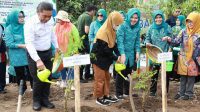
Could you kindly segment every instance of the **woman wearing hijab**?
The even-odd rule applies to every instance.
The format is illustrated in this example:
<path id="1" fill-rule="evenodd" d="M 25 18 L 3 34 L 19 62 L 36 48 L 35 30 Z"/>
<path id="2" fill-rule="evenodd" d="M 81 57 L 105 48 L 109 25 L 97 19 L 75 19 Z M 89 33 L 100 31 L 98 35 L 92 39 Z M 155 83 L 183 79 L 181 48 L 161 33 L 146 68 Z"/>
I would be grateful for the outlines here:
<path id="1" fill-rule="evenodd" d="M 57 22 L 55 28 L 55 32 L 57 39 L 58 45 L 60 50 L 64 55 L 64 57 L 72 56 L 73 55 L 77 53 L 78 53 L 78 49 L 80 45 L 80 42 L 79 33 L 77 29 L 74 24 L 72 24 L 68 18 L 68 13 L 62 10 L 60 10 L 55 18 L 57 19 Z M 73 80 L 74 78 L 74 72 L 73 68 L 68 69 L 64 68 L 61 72 L 62 79 L 61 86 L 62 87 L 66 87 L 66 77 L 68 77 L 68 80 Z M 66 71 L 68 71 L 68 76 L 66 76 Z"/>
<path id="2" fill-rule="evenodd" d="M 186 23 L 186 29 L 183 29 L 178 35 L 175 39 L 168 39 L 174 44 L 181 44 L 181 50 L 179 54 L 178 61 L 178 74 L 180 74 L 180 86 L 178 94 L 173 98 L 178 99 L 188 100 L 193 98 L 194 94 L 193 87 L 194 87 L 195 77 L 198 76 L 200 63 L 200 21 L 199 23 L 200 18 L 200 14 L 197 12 L 192 12 L 187 16 Z"/>
<path id="3" fill-rule="evenodd" d="M 116 31 L 119 25 L 122 24 L 123 20 L 123 19 L 119 12 L 113 11 L 115 12 L 110 13 L 108 17 L 108 18 L 103 25 L 99 30 L 95 38 L 93 47 L 91 53 L 91 61 L 93 65 L 94 73 L 94 80 L 95 78 L 94 85 L 94 94 L 97 99 L 96 98 L 96 103 L 105 106 L 110 105 L 111 102 L 114 102 L 113 103 L 118 101 L 118 99 L 114 98 L 111 97 L 109 92 L 110 90 L 110 79 L 109 68 L 113 61 L 116 61 L 120 58 L 113 54 L 113 52 L 114 50 L 116 54 L 120 54 L 117 52 L 116 39 Z"/>
<path id="4" fill-rule="evenodd" d="M 129 73 L 130 75 L 133 69 L 133 66 L 137 66 L 135 65 L 134 64 L 135 59 L 134 57 L 136 56 L 136 60 L 138 60 L 140 51 L 140 23 L 139 25 L 140 17 L 140 12 L 137 8 L 133 8 L 128 11 L 126 20 L 125 21 L 122 25 L 120 25 L 117 31 L 117 43 L 118 49 L 120 53 L 121 57 L 120 61 L 121 63 L 126 65 L 126 69 L 122 71 L 122 74 L 126 77 L 127 77 Z M 124 79 L 119 75 L 117 75 L 116 78 L 116 98 L 121 99 L 123 99 L 123 93 L 125 97 L 129 95 L 129 82 Z M 135 54 L 136 52 L 136 55 Z"/>
<path id="5" fill-rule="evenodd" d="M 96 34 L 99 29 L 103 24 L 106 20 L 107 18 L 107 14 L 105 10 L 103 9 L 99 9 L 97 13 L 97 17 L 96 21 L 92 22 L 90 26 L 89 36 L 88 34 L 89 38 L 90 44 L 90 52 L 91 50 L 93 45 L 94 39 L 96 35 Z"/>
<path id="6" fill-rule="evenodd" d="M 126 15 L 127 14 L 123 11 L 119 11 L 122 16 L 125 22 Z"/>
<path id="7" fill-rule="evenodd" d="M 176 38 L 180 31 L 184 29 L 185 27 L 185 16 L 183 15 L 179 15 L 177 18 L 176 22 L 176 26 L 172 27 L 172 30 L 173 38 Z M 175 65 L 175 64 L 174 64 L 173 69 L 174 70 L 170 73 L 173 74 L 170 76 L 174 79 L 172 80 L 175 80 L 179 81 L 180 75 L 177 74 L 177 71 L 173 71 L 177 69 Z M 180 45 L 176 45 L 173 49 L 173 57 L 174 63 L 175 63 L 176 63 L 178 55 L 178 52 L 180 51 L 176 50 L 176 48 L 180 48 Z"/>
<path id="8" fill-rule="evenodd" d="M 171 27 L 165 23 L 165 20 L 163 12 L 161 10 L 157 10 L 153 12 L 153 23 L 149 28 L 146 35 L 146 43 L 147 49 L 150 46 L 155 45 L 162 49 L 163 52 L 168 52 L 170 47 L 170 45 L 167 39 L 172 37 Z M 151 82 L 150 92 L 150 96 L 156 96 L 157 87 L 158 73 L 159 75 L 160 66 L 162 65 L 154 63 L 153 62 L 152 67 L 153 71 L 157 71 L 155 75 L 152 77 Z M 168 92 L 169 86 L 169 74 L 167 71 L 167 85 L 166 83 L 167 88 L 167 92 Z"/>
<path id="9" fill-rule="evenodd" d="M 176 26 L 172 27 L 172 32 L 174 37 L 176 37 L 181 30 L 185 28 L 185 16 L 183 15 L 179 15 L 177 18 L 176 22 Z"/>
<path id="10" fill-rule="evenodd" d="M 23 88 L 23 94 L 27 88 L 26 83 L 26 73 L 27 71 L 29 76 L 30 75 L 28 67 L 27 55 L 26 48 L 24 40 L 24 18 L 25 16 L 23 11 L 19 11 L 15 10 L 8 14 L 7 20 L 9 20 L 9 24 L 6 28 L 5 31 L 5 35 L 4 39 L 7 47 L 8 47 L 8 54 L 10 62 L 10 65 L 14 67 L 16 74 L 17 81 L 18 85 L 20 84 L 20 80 L 22 80 L 24 81 Z M 31 84 L 31 88 L 32 86 L 32 78 L 30 76 Z"/>

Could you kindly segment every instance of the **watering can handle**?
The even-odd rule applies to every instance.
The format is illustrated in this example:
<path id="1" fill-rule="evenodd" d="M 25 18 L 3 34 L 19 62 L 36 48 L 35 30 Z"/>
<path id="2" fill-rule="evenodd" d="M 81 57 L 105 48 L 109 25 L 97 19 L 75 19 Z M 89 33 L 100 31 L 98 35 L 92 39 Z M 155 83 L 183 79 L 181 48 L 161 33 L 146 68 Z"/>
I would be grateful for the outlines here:
<path id="1" fill-rule="evenodd" d="M 47 68 L 43 69 L 37 69 L 37 73 L 46 69 Z"/>

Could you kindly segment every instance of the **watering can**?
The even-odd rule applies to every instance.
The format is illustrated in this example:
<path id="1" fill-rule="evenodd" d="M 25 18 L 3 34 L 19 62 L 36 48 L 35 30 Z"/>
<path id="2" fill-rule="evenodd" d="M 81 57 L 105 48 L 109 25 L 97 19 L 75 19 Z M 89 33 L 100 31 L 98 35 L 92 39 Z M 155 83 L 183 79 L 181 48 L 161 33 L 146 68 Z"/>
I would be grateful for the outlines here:
<path id="1" fill-rule="evenodd" d="M 118 63 L 116 63 L 115 66 L 115 71 L 123 78 L 127 81 L 129 81 L 129 79 L 122 74 L 121 71 L 126 69 L 126 65 Z"/>
<path id="2" fill-rule="evenodd" d="M 48 78 L 49 77 L 51 73 L 50 70 L 46 69 L 42 70 L 37 70 L 37 76 L 41 82 L 51 83 L 52 84 L 56 84 L 56 82 L 49 81 Z"/>
<path id="3" fill-rule="evenodd" d="M 155 63 L 159 63 L 158 60 L 158 55 L 159 53 L 163 53 L 162 49 L 157 46 L 153 45 L 150 46 L 146 48 L 146 53 L 148 57 L 151 61 Z"/>

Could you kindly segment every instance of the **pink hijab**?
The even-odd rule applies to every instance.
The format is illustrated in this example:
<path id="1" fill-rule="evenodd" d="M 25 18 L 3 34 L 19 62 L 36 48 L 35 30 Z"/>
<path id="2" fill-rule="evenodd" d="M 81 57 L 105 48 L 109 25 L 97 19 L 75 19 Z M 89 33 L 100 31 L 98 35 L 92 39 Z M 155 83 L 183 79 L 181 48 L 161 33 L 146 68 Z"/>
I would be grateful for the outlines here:
<path id="1" fill-rule="evenodd" d="M 72 29 L 73 24 L 70 22 L 66 22 L 62 25 L 61 25 L 57 23 L 55 27 L 55 33 L 57 37 L 57 39 L 58 45 L 62 52 L 65 53 L 67 52 L 69 39 L 70 37 L 70 33 Z"/>

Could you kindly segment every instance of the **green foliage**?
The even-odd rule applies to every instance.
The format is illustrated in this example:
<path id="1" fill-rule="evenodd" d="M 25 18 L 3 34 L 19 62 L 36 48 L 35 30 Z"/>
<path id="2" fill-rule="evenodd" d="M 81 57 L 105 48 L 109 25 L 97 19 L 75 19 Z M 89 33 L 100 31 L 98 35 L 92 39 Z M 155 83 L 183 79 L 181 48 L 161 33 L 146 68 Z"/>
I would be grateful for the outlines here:
<path id="1" fill-rule="evenodd" d="M 200 11 L 200 0 L 147 0 L 149 1 L 145 3 L 139 2 L 141 3 L 137 3 L 137 0 L 56 0 L 57 2 L 57 10 L 61 10 L 60 9 L 67 11 L 69 13 L 69 17 L 71 21 L 75 24 L 79 16 L 85 11 L 85 7 L 89 4 L 93 4 L 97 6 L 98 8 L 102 8 L 106 9 L 108 13 L 114 10 L 122 10 L 127 12 L 130 8 L 136 7 L 140 9 L 142 13 L 142 17 L 147 17 L 150 19 L 151 19 L 151 15 L 153 10 L 159 9 L 163 10 L 167 18 L 168 17 L 169 17 L 177 7 L 181 7 L 182 11 L 182 14 L 187 15 L 191 12 L 197 10 L 195 11 Z"/>
<path id="2" fill-rule="evenodd" d="M 182 14 L 187 15 L 191 12 L 193 11 L 197 11 L 200 12 L 200 0 L 188 0 L 186 1 L 181 4 Z"/>
<path id="3" fill-rule="evenodd" d="M 94 53 L 90 53 L 90 58 L 96 60 L 97 60 L 96 55 Z"/>
<path id="4" fill-rule="evenodd" d="M 64 10 L 68 12 L 69 13 L 69 17 L 72 22 L 75 23 L 80 15 L 84 12 L 85 12 L 85 7 L 89 4 L 93 4 L 95 5 L 100 4 L 98 0 L 57 0 L 57 10 Z"/>
<path id="5" fill-rule="evenodd" d="M 121 10 L 126 12 L 129 10 L 127 9 L 133 8 L 135 3 L 136 3 L 136 0 L 109 0 L 109 2 L 106 2 L 106 9 L 109 13 L 110 12 L 114 10 L 120 11 Z M 120 2 L 120 6 L 119 4 Z"/>
<path id="6" fill-rule="evenodd" d="M 148 71 L 150 72 L 145 72 L 138 74 L 136 73 L 132 74 L 132 78 L 135 79 L 137 79 L 138 80 L 134 87 L 134 89 L 138 90 L 142 90 L 147 91 L 149 88 L 149 81 L 151 78 L 156 72 L 157 71 Z"/>

